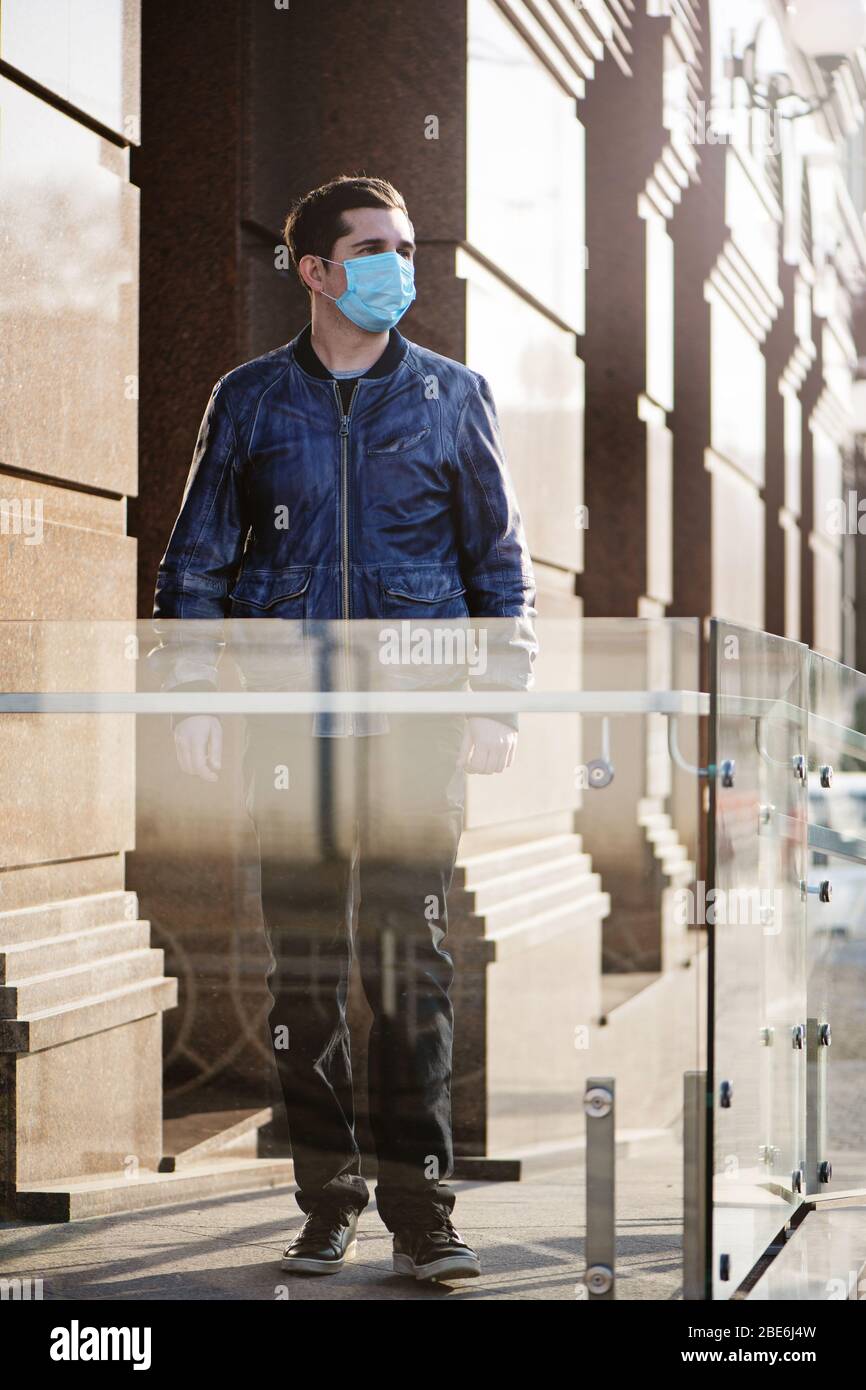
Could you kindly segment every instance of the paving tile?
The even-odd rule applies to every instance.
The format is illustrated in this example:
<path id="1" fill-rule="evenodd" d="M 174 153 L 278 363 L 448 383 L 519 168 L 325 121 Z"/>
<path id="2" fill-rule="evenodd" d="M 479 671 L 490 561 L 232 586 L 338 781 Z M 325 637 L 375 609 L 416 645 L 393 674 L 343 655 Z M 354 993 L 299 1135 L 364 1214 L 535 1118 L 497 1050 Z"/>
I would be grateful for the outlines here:
<path id="1" fill-rule="evenodd" d="M 575 1301 L 583 1298 L 585 1193 L 581 1173 L 573 1168 L 533 1175 L 522 1183 L 456 1182 L 455 1224 L 482 1255 L 483 1277 L 450 1285 L 426 1285 L 392 1274 L 390 1236 L 381 1223 L 372 1198 L 359 1223 L 359 1257 L 335 1277 L 295 1277 L 280 1270 L 281 1252 L 304 1220 L 290 1191 L 227 1195 L 204 1201 L 56 1226 L 15 1223 L 0 1225 L 0 1274 L 27 1273 L 43 1277 L 45 1297 L 53 1300 L 297 1301 L 402 1301 L 422 1299 Z M 675 1149 L 617 1160 L 618 1297 L 628 1299 L 680 1297 L 680 1193 Z"/>

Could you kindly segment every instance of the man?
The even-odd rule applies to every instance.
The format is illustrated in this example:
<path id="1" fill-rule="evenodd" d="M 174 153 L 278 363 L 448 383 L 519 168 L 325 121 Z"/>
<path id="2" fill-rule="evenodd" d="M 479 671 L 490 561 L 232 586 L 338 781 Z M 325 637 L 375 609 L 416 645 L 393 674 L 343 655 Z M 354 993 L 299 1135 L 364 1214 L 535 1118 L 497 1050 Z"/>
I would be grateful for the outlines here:
<path id="1" fill-rule="evenodd" d="M 463 623 L 480 616 L 496 630 L 492 663 L 470 676 L 471 688 L 523 689 L 532 681 L 534 580 L 517 505 L 503 459 L 494 403 L 485 378 L 402 337 L 395 327 L 415 297 L 413 229 L 402 196 L 383 179 L 343 176 L 301 198 L 288 217 L 285 234 L 294 267 L 310 295 L 311 322 L 292 342 L 227 374 L 217 384 L 205 413 L 180 512 L 158 574 L 154 616 L 161 619 L 257 618 L 287 621 L 298 634 L 292 678 L 310 670 L 310 634 L 336 627 L 337 637 L 324 643 L 335 685 L 353 688 L 343 660 L 362 619 Z M 453 1170 L 450 1108 L 452 1021 L 446 903 L 462 826 L 462 772 L 497 773 L 511 765 L 517 743 L 516 719 L 432 714 L 421 727 L 411 716 L 318 713 L 313 734 L 338 737 L 365 765 L 357 807 L 357 843 L 315 860 L 299 848 L 310 830 L 274 768 L 309 769 L 312 743 L 308 721 L 293 715 L 250 722 L 244 759 L 261 858 L 263 915 L 272 955 L 272 1039 L 287 1112 L 304 1226 L 285 1252 L 283 1267 L 294 1272 L 335 1273 L 354 1252 L 357 1217 L 369 1199 L 355 1140 L 345 1004 L 349 966 L 357 946 L 372 1019 L 369 1064 L 370 1114 L 378 1161 L 377 1205 L 394 1239 L 394 1269 L 422 1280 L 478 1275 L 479 1258 L 451 1224 L 455 1193 L 440 1181 Z M 180 766 L 187 772 L 214 781 L 222 758 L 219 720 L 191 715 L 174 729 Z M 343 751 L 316 761 L 319 802 L 334 803 Z M 213 674 L 186 664 L 186 688 L 212 688 Z"/>

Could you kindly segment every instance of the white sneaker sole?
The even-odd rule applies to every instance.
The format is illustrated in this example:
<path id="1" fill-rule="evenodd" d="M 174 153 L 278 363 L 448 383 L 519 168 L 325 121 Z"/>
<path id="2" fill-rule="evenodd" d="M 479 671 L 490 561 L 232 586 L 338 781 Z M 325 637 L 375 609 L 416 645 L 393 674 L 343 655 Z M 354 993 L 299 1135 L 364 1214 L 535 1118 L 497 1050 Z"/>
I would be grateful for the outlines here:
<path id="1" fill-rule="evenodd" d="M 355 1258 L 357 1254 L 357 1239 L 350 1243 L 341 1259 L 337 1260 L 318 1260 L 311 1258 L 282 1258 L 281 1267 L 284 1271 L 299 1273 L 326 1275 L 340 1272 L 346 1262 Z"/>
<path id="2" fill-rule="evenodd" d="M 478 1277 L 481 1273 L 480 1261 L 474 1257 L 447 1256 L 424 1265 L 418 1265 L 406 1254 L 393 1254 L 393 1267 L 395 1273 L 410 1276 L 420 1281 L 449 1280 Z"/>

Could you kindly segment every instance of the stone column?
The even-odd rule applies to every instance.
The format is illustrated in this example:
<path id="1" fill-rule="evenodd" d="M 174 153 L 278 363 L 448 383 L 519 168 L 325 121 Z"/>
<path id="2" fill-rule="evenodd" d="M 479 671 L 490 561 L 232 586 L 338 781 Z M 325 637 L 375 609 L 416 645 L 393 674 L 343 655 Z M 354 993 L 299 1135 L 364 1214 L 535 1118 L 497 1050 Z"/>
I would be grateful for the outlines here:
<path id="1" fill-rule="evenodd" d="M 138 312 L 138 190 L 130 180 L 130 154 L 139 141 L 138 0 L 75 10 L 75 24 L 44 43 L 44 15 L 21 0 L 3 6 L 0 100 L 0 200 L 4 210 L 0 273 L 4 285 L 0 379 L 0 666 L 3 690 L 134 689 L 135 542 L 127 535 L 126 507 L 137 486 Z M 0 715 L 0 775 L 5 790 L 0 846 L 0 1197 L 7 1215 L 70 1215 L 74 1188 L 88 1182 L 121 1189 L 140 1171 L 155 1170 L 162 1155 L 161 1016 L 176 998 L 133 895 L 124 891 L 124 859 L 134 840 L 134 745 L 130 720 L 114 716 Z"/>

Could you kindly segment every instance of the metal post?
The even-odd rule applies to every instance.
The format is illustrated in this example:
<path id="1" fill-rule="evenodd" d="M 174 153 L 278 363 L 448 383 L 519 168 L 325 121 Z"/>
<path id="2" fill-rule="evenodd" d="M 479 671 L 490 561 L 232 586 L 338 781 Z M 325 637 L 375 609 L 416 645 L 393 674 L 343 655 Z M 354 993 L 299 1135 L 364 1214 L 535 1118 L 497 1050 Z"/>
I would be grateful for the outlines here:
<path id="1" fill-rule="evenodd" d="M 689 1071 L 684 1074 L 683 1179 L 683 1298 L 688 1301 L 704 1300 L 706 1296 L 707 1176 L 706 1154 L 708 1101 L 707 1096 L 707 1075 L 705 1071 Z"/>
<path id="2" fill-rule="evenodd" d="M 613 1077 L 592 1077 L 587 1079 L 584 1103 L 586 1118 L 586 1271 L 584 1278 L 590 1300 L 615 1298 L 615 1083 Z"/>
<path id="3" fill-rule="evenodd" d="M 827 1050 L 830 1043 L 830 1026 L 816 1018 L 808 1018 L 806 1026 L 806 1175 L 805 1190 L 807 1194 L 824 1193 L 832 1173 L 831 1165 L 826 1149 Z"/>

